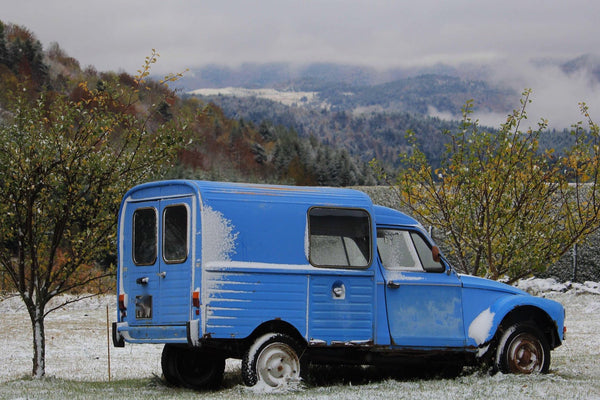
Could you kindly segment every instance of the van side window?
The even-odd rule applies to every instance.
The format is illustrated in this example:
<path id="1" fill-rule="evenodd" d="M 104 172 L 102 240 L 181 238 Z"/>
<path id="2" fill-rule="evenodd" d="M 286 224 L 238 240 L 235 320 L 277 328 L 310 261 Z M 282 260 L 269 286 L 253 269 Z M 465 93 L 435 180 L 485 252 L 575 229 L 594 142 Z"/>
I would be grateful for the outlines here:
<path id="1" fill-rule="evenodd" d="M 441 272 L 445 271 L 445 267 L 439 262 L 434 261 L 432 251 L 430 247 L 427 243 L 423 238 L 423 237 L 415 232 L 411 232 L 411 237 L 419 255 L 420 260 L 424 269 L 429 272 Z"/>
<path id="2" fill-rule="evenodd" d="M 140 208 L 135 211 L 133 217 L 133 260 L 136 265 L 151 265 L 155 263 L 157 256 L 157 219 L 156 210 L 152 208 Z"/>
<path id="3" fill-rule="evenodd" d="M 409 231 L 397 230 L 379 229 L 377 232 L 377 243 L 380 256 L 384 267 L 389 270 L 424 271 L 416 250 L 413 244 Z"/>
<path id="4" fill-rule="evenodd" d="M 381 260 L 384 267 L 389 270 L 396 270 L 422 272 L 426 271 L 435 272 L 443 271 L 444 267 L 440 263 L 433 260 L 431 249 L 427 243 L 418 233 L 404 230 L 384 229 L 378 229 L 377 234 L 377 244 Z"/>
<path id="5" fill-rule="evenodd" d="M 371 226 L 369 214 L 364 210 L 315 207 L 309 210 L 309 260 L 311 264 L 320 267 L 345 267 L 364 268 L 369 266 L 371 261 Z"/>
<path id="6" fill-rule="evenodd" d="M 164 211 L 163 255 L 164 260 L 168 263 L 181 263 L 187 259 L 188 247 L 188 214 L 187 207 L 183 205 L 166 207 Z"/>

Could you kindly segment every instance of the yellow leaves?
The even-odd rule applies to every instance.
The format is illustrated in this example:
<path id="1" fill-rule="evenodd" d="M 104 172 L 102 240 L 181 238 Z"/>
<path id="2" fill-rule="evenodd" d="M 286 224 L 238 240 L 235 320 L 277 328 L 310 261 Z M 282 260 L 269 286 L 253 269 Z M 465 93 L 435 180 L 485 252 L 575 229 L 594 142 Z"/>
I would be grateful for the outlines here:
<path id="1" fill-rule="evenodd" d="M 153 48 L 151 55 L 146 57 L 144 63 L 141 68 L 142 69 L 137 70 L 138 74 L 134 76 L 134 82 L 138 87 L 144 83 L 145 79 L 150 75 L 150 71 L 153 64 L 157 62 L 157 61 L 160 56 Z M 150 90 L 148 87 L 145 89 Z"/>
<path id="2" fill-rule="evenodd" d="M 175 73 L 171 73 L 165 76 L 164 77 L 163 79 L 158 82 L 161 84 L 166 84 L 174 82 L 178 80 L 184 76 L 182 75 L 190 70 L 187 67 L 183 72 Z"/>
<path id="3" fill-rule="evenodd" d="M 579 102 L 578 104 L 581 114 L 583 115 L 588 119 L 590 118 L 589 109 L 589 108 L 585 102 Z"/>
<path id="4" fill-rule="evenodd" d="M 34 102 L 24 97 L 15 98 L 10 110 L 11 122 L 0 126 L 0 168 L 2 175 L 0 186 L 1 197 L 6 200 L 0 204 L 1 225 L 0 232 L 4 238 L 14 238 L 21 232 L 30 232 L 31 242 L 21 244 L 32 251 L 24 251 L 29 258 L 26 262 L 32 265 L 49 264 L 54 255 L 75 270 L 83 257 L 91 261 L 98 254 L 97 249 L 111 247 L 114 234 L 115 211 L 118 207 L 119 199 L 133 182 L 145 179 L 159 169 L 173 152 L 173 136 L 178 134 L 173 126 L 156 123 L 150 110 L 144 107 L 153 101 L 159 104 L 167 94 L 161 89 L 147 97 L 145 91 L 136 97 L 131 87 L 115 80 L 106 83 L 102 90 L 90 89 L 87 82 L 80 82 L 68 97 L 55 93 L 40 93 Z M 149 75 L 149 68 L 156 60 L 157 54 L 146 59 L 146 67 L 141 70 L 138 83 L 142 83 Z M 23 225 L 23 215 L 30 215 L 30 225 Z M 57 240 L 62 254 L 51 254 L 56 248 Z M 3 250 L 7 254 L 15 249 Z M 154 89 L 157 85 L 147 85 Z"/>
<path id="5" fill-rule="evenodd" d="M 519 130 L 519 123 L 526 118 L 525 109 L 530 91 L 525 90 L 521 109 L 514 111 L 499 132 L 481 132 L 468 116 L 471 103 L 467 103 L 461 131 L 449 134 L 451 144 L 442 158 L 442 167 L 433 169 L 415 145 L 414 153 L 401 159 L 404 167 L 401 173 L 400 200 L 424 221 L 431 221 L 441 231 L 450 233 L 450 244 L 457 247 L 451 250 L 462 258 L 459 264 L 471 269 L 464 272 L 518 275 L 530 270 L 540 270 L 572 241 L 585 234 L 582 230 L 591 225 L 596 226 L 600 221 L 600 205 L 587 199 L 587 194 L 596 192 L 588 187 L 600 177 L 600 130 L 591 120 L 586 105 L 580 105 L 591 129 L 584 130 L 581 123 L 576 126 L 577 144 L 565 155 L 556 155 L 552 149 L 543 152 L 538 152 L 540 132 L 547 124 L 546 120 L 540 121 L 537 131 L 530 128 L 523 132 Z M 569 180 L 587 185 L 568 186 Z"/>

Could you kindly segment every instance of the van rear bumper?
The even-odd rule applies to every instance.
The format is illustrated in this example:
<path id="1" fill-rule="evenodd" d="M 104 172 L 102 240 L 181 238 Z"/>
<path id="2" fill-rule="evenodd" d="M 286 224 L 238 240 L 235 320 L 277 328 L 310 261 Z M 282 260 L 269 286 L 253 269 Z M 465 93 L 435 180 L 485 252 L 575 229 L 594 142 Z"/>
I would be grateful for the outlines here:
<path id="1" fill-rule="evenodd" d="M 124 342 L 131 343 L 188 343 L 188 324 L 180 325 L 131 326 L 126 322 L 115 322 L 112 326 L 113 345 L 116 347 L 124 347 Z"/>

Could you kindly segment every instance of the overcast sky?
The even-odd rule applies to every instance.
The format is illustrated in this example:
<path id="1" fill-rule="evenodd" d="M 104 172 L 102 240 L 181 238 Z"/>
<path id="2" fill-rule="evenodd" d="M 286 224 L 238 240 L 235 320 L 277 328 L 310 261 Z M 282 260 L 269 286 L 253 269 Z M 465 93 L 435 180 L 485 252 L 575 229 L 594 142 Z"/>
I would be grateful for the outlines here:
<path id="1" fill-rule="evenodd" d="M 161 56 L 153 72 L 176 72 L 210 63 L 236 65 L 245 62 L 339 62 L 384 67 L 426 65 L 436 63 L 480 62 L 506 66 L 508 70 L 519 68 L 527 60 L 538 57 L 572 58 L 587 53 L 600 53 L 600 2 L 595 0 L 451 0 L 363 0 L 253 0 L 218 1 L 112 0 L 95 1 L 79 0 L 3 0 L 0 20 L 24 26 L 32 31 L 46 48 L 50 42 L 57 42 L 70 55 L 79 60 L 82 66 L 93 65 L 99 70 L 124 70 L 134 74 L 154 47 Z M 533 84 L 544 85 L 535 72 L 530 79 L 525 75 L 519 83 L 538 91 Z M 591 101 L 587 93 L 582 93 L 578 100 Z M 504 71 L 502 77 L 509 80 L 509 75 Z"/>

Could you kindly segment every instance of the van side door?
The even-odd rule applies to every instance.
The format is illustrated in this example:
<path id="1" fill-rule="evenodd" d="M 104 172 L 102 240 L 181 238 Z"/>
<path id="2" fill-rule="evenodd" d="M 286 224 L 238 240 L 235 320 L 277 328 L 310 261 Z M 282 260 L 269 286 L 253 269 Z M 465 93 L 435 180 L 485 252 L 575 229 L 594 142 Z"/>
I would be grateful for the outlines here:
<path id="1" fill-rule="evenodd" d="M 453 271 L 446 271 L 445 266 L 433 260 L 430 244 L 418 230 L 379 228 L 377 232 L 377 243 L 385 286 L 386 307 L 391 341 L 396 346 L 437 348 L 465 347 L 465 335 L 463 322 L 461 282 Z"/>
<path id="2" fill-rule="evenodd" d="M 367 210 L 331 207 L 311 207 L 308 217 L 308 236 L 307 240 L 309 261 L 315 268 L 310 275 L 309 287 L 308 336 L 311 341 L 336 345 L 361 344 L 374 341 L 375 291 L 374 271 L 372 267 L 374 255 L 372 220 Z"/>

